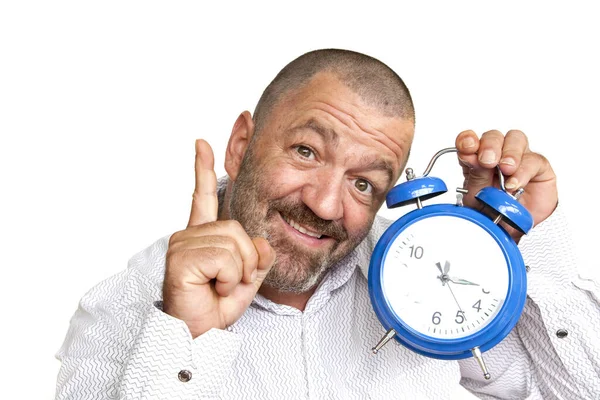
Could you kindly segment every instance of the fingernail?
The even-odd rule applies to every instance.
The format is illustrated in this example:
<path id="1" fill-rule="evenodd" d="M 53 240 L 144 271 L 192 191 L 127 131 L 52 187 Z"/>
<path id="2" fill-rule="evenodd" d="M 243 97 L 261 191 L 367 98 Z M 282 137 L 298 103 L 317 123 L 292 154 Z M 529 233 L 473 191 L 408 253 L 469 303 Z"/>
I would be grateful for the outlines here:
<path id="1" fill-rule="evenodd" d="M 257 276 L 257 272 L 258 272 L 256 268 L 252 273 L 251 276 L 251 281 L 253 284 L 256 280 Z"/>
<path id="2" fill-rule="evenodd" d="M 505 157 L 499 162 L 502 164 L 510 165 L 511 166 L 515 166 L 516 164 L 514 159 L 510 157 Z"/>
<path id="3" fill-rule="evenodd" d="M 517 188 L 518 184 L 518 182 L 516 178 L 512 177 L 505 182 L 505 188 L 511 190 Z"/>
<path id="4" fill-rule="evenodd" d="M 494 151 L 489 149 L 484 151 L 483 151 L 479 158 L 479 161 L 484 164 L 491 164 L 495 162 L 496 158 Z"/>
<path id="5" fill-rule="evenodd" d="M 466 137 L 462 142 L 462 147 L 465 149 L 471 148 L 475 146 L 475 140 L 471 137 Z"/>

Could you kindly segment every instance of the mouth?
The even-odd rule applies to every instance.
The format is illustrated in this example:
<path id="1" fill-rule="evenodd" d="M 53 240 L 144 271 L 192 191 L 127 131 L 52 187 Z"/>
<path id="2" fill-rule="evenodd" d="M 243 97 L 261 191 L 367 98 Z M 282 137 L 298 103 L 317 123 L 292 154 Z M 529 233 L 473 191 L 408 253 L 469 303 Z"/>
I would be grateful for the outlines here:
<path id="1" fill-rule="evenodd" d="M 317 232 L 311 230 L 299 224 L 292 219 L 284 215 L 282 215 L 282 217 L 287 224 L 291 226 L 291 227 L 304 234 L 315 238 L 320 239 L 323 235 Z"/>
<path id="2" fill-rule="evenodd" d="M 290 234 L 296 239 L 309 245 L 316 246 L 320 246 L 329 241 L 330 240 L 334 240 L 330 237 L 298 223 L 291 218 L 283 214 L 279 214 L 280 216 L 286 231 Z"/>

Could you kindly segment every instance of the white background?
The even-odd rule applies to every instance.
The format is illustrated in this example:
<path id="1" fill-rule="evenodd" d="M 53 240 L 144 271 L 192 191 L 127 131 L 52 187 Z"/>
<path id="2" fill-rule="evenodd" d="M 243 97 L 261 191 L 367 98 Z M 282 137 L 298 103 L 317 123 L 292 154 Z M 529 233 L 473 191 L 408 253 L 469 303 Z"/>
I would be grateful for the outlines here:
<path id="1" fill-rule="evenodd" d="M 1 334 L 2 352 L 0 397 L 53 398 L 58 363 L 53 356 L 60 346 L 80 297 L 96 283 L 125 268 L 128 258 L 160 237 L 185 227 L 193 186 L 194 138 L 206 138 L 215 150 L 218 176 L 223 174 L 224 148 L 237 115 L 246 108 L 252 111 L 265 86 L 285 64 L 309 49 L 335 47 L 361 51 L 381 59 L 399 73 L 413 93 L 417 116 L 416 138 L 409 165 L 420 173 L 436 150 L 452 145 L 460 130 L 520 129 L 529 135 L 532 149 L 548 156 L 558 174 L 560 196 L 571 221 L 584 264 L 598 266 L 593 250 L 598 236 L 598 176 L 597 169 L 599 97 L 600 92 L 597 13 L 584 2 L 541 3 L 425 2 L 409 6 L 398 2 L 345 2 L 243 3 L 160 2 L 152 1 L 53 2 L 7 1 L 0 5 L 0 240 L 2 301 Z M 434 169 L 435 175 L 460 182 L 460 172 L 452 158 Z"/>

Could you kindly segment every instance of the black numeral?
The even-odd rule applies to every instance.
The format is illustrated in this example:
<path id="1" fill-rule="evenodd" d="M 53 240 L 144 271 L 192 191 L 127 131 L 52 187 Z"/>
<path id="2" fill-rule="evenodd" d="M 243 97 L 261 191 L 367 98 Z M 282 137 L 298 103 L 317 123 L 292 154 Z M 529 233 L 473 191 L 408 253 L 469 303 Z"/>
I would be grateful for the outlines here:
<path id="1" fill-rule="evenodd" d="M 461 324 L 465 321 L 464 312 L 459 310 L 456 315 L 455 321 L 457 324 Z"/>
<path id="2" fill-rule="evenodd" d="M 482 288 L 482 292 L 485 294 L 489 294 L 491 292 L 484 290 L 486 289 Z"/>
<path id="3" fill-rule="evenodd" d="M 435 312 L 432 317 L 432 321 L 435 325 L 439 325 L 441 321 L 441 313 L 439 312 Z"/>
<path id="4" fill-rule="evenodd" d="M 479 312 L 481 308 L 481 300 L 479 300 L 471 307 L 474 308 Z"/>

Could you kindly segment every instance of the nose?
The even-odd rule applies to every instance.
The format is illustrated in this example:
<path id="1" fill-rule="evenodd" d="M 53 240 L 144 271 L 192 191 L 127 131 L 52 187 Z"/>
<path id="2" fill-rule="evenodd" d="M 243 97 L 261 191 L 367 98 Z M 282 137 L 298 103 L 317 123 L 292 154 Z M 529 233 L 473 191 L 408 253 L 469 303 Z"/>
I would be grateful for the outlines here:
<path id="1" fill-rule="evenodd" d="M 302 190 L 302 200 L 316 215 L 325 220 L 335 221 L 343 218 L 343 200 L 344 178 L 343 174 L 337 174 L 330 170 L 324 170 L 318 172 Z"/>

